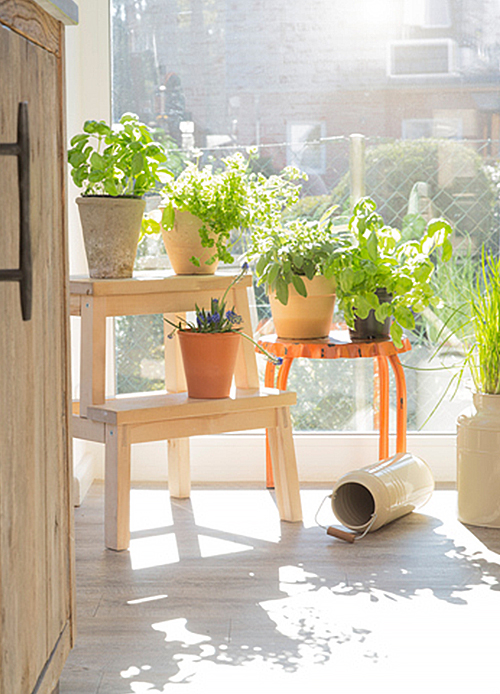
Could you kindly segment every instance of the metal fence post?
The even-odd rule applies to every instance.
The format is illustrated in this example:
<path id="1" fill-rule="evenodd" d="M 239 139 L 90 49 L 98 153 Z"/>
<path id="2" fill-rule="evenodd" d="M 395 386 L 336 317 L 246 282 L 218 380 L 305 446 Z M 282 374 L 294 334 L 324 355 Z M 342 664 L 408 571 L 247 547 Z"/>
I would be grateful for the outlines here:
<path id="1" fill-rule="evenodd" d="M 350 205 L 352 209 L 356 203 L 365 195 L 365 137 L 360 134 L 351 134 L 349 140 L 350 140 L 349 159 L 350 181 Z"/>

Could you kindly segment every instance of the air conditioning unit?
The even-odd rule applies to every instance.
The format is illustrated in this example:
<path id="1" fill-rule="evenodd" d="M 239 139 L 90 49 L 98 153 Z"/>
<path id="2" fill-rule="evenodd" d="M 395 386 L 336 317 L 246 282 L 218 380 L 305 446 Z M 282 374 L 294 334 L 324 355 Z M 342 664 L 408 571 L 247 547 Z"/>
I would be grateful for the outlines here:
<path id="1" fill-rule="evenodd" d="M 451 39 L 427 39 L 396 41 L 389 43 L 388 72 L 389 77 L 419 77 L 440 76 L 456 74 L 456 42 Z"/>

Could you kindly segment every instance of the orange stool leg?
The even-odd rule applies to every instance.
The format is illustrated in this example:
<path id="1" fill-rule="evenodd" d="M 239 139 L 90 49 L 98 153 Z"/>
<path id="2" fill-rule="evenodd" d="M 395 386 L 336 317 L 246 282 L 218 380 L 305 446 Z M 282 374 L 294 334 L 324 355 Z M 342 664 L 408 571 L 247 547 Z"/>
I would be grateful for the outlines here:
<path id="1" fill-rule="evenodd" d="M 279 368 L 277 379 L 277 386 L 279 390 L 286 390 L 286 386 L 290 369 L 293 359 L 289 358 L 284 358 L 283 362 Z M 266 487 L 269 489 L 274 489 L 274 480 L 271 456 L 267 430 L 266 431 Z M 274 387 L 274 377 L 275 367 L 272 363 L 268 361 L 265 374 L 265 387 Z"/>
<path id="2" fill-rule="evenodd" d="M 378 369 L 379 383 L 379 395 L 380 399 L 379 410 L 379 460 L 383 460 L 389 456 L 389 373 L 387 359 L 386 357 L 380 356 L 376 357 Z"/>
<path id="3" fill-rule="evenodd" d="M 395 376 L 396 384 L 397 410 L 397 426 L 396 453 L 405 453 L 407 448 L 407 409 L 406 386 L 404 371 L 397 354 L 388 357 L 392 367 Z"/>
<path id="4" fill-rule="evenodd" d="M 272 388 L 274 387 L 275 373 L 275 366 L 272 362 L 268 360 L 266 364 L 265 375 L 265 387 Z"/>

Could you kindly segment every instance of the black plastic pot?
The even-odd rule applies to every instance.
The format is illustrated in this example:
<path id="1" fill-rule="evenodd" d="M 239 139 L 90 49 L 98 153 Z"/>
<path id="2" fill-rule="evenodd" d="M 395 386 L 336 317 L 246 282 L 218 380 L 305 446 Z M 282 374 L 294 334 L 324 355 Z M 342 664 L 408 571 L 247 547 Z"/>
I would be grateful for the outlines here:
<path id="1" fill-rule="evenodd" d="M 392 318 L 388 317 L 383 323 L 376 320 L 374 310 L 371 310 L 366 318 L 362 319 L 358 317 L 355 318 L 355 325 L 354 329 L 349 328 L 349 334 L 352 341 L 365 341 L 385 339 L 389 339 Z M 380 303 L 390 302 L 393 296 L 387 292 L 384 287 L 375 291 Z"/>

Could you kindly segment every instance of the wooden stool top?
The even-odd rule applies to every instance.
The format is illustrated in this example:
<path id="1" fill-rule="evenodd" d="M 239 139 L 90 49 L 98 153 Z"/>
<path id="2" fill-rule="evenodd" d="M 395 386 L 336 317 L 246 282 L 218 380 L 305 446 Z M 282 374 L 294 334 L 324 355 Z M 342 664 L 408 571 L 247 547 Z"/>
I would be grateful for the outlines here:
<path id="1" fill-rule="evenodd" d="M 88 408 L 88 417 L 95 422 L 102 422 L 108 424 L 136 424 L 153 421 L 219 416 L 229 413 L 241 412 L 248 413 L 264 409 L 280 407 L 288 407 L 296 403 L 296 392 L 285 392 L 274 389 L 261 388 L 259 389 L 233 389 L 229 398 L 213 399 L 197 399 L 189 398 L 186 392 L 180 393 L 168 393 L 136 395 L 133 397 L 127 396 L 108 399 L 103 405 L 95 405 Z"/>

